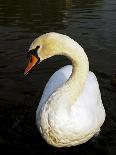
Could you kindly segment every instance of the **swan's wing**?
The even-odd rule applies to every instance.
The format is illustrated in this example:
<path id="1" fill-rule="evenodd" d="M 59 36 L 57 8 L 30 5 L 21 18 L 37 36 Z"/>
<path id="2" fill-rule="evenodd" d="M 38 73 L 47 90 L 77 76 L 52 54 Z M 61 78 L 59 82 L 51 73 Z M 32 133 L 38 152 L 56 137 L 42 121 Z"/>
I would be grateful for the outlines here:
<path id="1" fill-rule="evenodd" d="M 69 78 L 72 72 L 72 66 L 70 65 L 66 65 L 68 66 L 65 66 L 58 70 L 51 76 L 46 85 L 43 92 L 40 102 L 36 111 L 36 123 L 39 129 L 40 118 L 40 114 L 42 109 L 42 105 L 44 108 L 44 104 L 45 104 L 47 100 L 55 90 L 64 84 Z"/>
<path id="2" fill-rule="evenodd" d="M 56 89 L 63 85 L 69 78 L 72 72 L 72 66 L 70 65 L 66 65 L 68 66 L 65 66 L 55 72 L 50 78 L 45 87 L 40 101 L 39 106 L 39 107 L 45 103 L 46 101 Z"/>
<path id="3" fill-rule="evenodd" d="M 74 115 L 73 119 L 72 121 L 76 120 L 77 125 L 77 129 L 80 127 L 80 128 L 85 130 L 86 127 L 93 128 L 95 128 L 100 127 L 103 122 L 105 118 L 105 112 L 102 103 L 101 96 L 99 88 L 99 85 L 96 77 L 93 72 L 89 72 L 88 75 L 85 85 L 82 92 L 78 98 L 77 102 L 74 105 L 74 110 L 72 111 L 72 115 Z M 41 106 L 45 104 L 47 100 L 55 90 L 64 84 L 69 78 L 72 72 L 72 66 L 70 65 L 66 66 L 65 66 L 54 73 L 51 77 L 47 83 L 43 92 L 43 94 L 36 112 L 36 118 L 37 126 L 39 127 L 40 118 L 38 113 L 40 112 L 41 108 Z M 81 126 L 85 125 L 82 128 Z M 75 121 L 74 124 L 75 126 Z M 76 125 L 75 128 L 76 130 Z M 80 122 L 81 120 L 81 124 Z M 99 131 L 99 128 L 98 129 Z"/>
<path id="4" fill-rule="evenodd" d="M 80 127 L 84 129 L 87 127 L 89 128 L 93 128 L 96 129 L 97 127 L 99 131 L 99 129 L 103 123 L 105 119 L 105 111 L 102 103 L 101 96 L 101 95 L 98 82 L 96 77 L 94 73 L 90 71 L 89 71 L 87 79 L 84 87 L 83 90 L 78 98 L 77 102 L 74 105 L 74 109 L 79 109 L 76 112 L 76 114 L 78 117 L 76 121 L 81 120 L 81 124 L 79 123 L 78 126 L 78 127 L 82 125 L 85 127 Z"/>

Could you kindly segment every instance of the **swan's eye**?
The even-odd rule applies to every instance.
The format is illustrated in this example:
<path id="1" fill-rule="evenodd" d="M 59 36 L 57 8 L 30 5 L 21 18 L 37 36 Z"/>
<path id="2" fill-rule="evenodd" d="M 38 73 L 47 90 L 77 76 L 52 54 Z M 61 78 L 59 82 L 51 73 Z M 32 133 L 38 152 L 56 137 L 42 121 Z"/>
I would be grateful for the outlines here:
<path id="1" fill-rule="evenodd" d="M 32 60 L 32 55 L 38 58 L 38 56 L 37 52 L 40 47 L 41 46 L 36 46 L 36 48 L 29 51 L 27 55 L 27 58 L 28 56 L 31 63 Z"/>

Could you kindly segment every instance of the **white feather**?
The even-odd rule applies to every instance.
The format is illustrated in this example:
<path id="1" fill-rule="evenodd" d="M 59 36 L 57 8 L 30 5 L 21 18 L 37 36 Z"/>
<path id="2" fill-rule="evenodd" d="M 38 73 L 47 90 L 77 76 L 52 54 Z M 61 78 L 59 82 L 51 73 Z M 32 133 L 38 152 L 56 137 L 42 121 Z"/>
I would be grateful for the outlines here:
<path id="1" fill-rule="evenodd" d="M 87 56 L 82 47 L 76 42 L 72 39 L 65 35 L 60 34 L 51 32 L 53 33 L 48 33 L 41 36 L 34 41 L 31 46 L 29 50 L 34 49 L 38 46 L 41 46 L 38 52 L 38 56 L 41 61 L 55 55 L 63 55 L 71 60 L 73 67 L 73 71 L 71 65 L 66 66 L 60 69 L 53 74 L 46 85 L 43 94 L 36 112 L 36 122 L 37 126 L 41 133 L 44 139 L 50 144 L 57 147 L 68 147 L 81 144 L 87 141 L 97 133 L 99 132 L 102 125 L 105 119 L 105 111 L 102 102 L 98 82 L 96 77 L 93 73 L 89 71 L 89 64 Z"/>
<path id="2" fill-rule="evenodd" d="M 66 114 L 65 112 L 62 113 L 63 108 L 61 107 L 57 116 L 57 123 L 59 126 L 63 126 L 63 132 L 62 130 L 60 131 L 64 133 L 63 134 L 67 132 L 67 125 L 69 124 L 73 126 L 71 128 L 73 132 L 74 133 L 79 133 L 79 137 L 83 137 L 84 134 L 91 132 L 94 130 L 96 130 L 94 134 L 98 133 L 100 130 L 100 128 L 103 123 L 105 119 L 105 111 L 102 103 L 101 96 L 97 79 L 93 72 L 89 71 L 87 79 L 83 90 L 77 100 L 76 103 L 74 103 L 71 109 L 70 114 L 68 112 L 69 119 L 67 120 L 68 124 L 63 124 L 65 123 L 62 120 L 66 119 Z M 38 107 L 36 113 L 36 123 L 39 129 L 40 127 L 40 114 L 41 116 L 40 110 L 42 111 L 48 99 L 53 93 L 55 91 L 65 83 L 69 78 L 72 72 L 72 67 L 71 65 L 67 65 L 56 71 L 51 77 L 47 83 L 44 90 Z M 83 143 L 83 141 L 79 143 Z M 54 115 L 53 118 L 54 120 Z"/>

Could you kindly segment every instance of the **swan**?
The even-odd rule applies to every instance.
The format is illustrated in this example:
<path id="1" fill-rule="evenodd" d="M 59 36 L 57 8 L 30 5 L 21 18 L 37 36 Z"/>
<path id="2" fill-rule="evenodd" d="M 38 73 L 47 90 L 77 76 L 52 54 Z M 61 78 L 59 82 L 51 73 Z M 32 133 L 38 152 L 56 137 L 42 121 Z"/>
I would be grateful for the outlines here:
<path id="1" fill-rule="evenodd" d="M 70 59 L 73 65 L 68 65 L 61 68 L 54 73 L 51 77 L 46 85 L 42 96 L 36 112 L 36 123 L 37 127 L 45 141 L 49 144 L 56 147 L 69 147 L 81 144 L 86 142 L 98 133 L 100 132 L 100 129 L 105 119 L 105 110 L 102 103 L 101 96 L 97 79 L 94 73 L 89 70 L 89 65 L 88 58 L 82 47 L 75 41 L 69 37 L 65 35 L 53 32 L 51 32 L 42 35 L 34 40 L 31 45 L 28 52 L 29 59 L 29 63 L 24 73 L 26 76 L 35 64 L 39 63 L 42 61 L 55 55 L 63 55 Z"/>

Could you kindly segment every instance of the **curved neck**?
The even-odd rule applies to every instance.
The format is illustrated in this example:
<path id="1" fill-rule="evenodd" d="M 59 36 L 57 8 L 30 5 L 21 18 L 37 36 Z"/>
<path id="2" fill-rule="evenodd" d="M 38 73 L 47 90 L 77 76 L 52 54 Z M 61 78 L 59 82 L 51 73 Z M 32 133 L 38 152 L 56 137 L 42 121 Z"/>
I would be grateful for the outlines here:
<path id="1" fill-rule="evenodd" d="M 67 101 L 70 100 L 71 102 L 68 104 L 73 104 L 71 103 L 75 101 L 80 94 L 85 84 L 86 79 L 88 74 L 89 68 L 89 64 L 87 56 L 84 51 L 82 47 L 77 43 L 71 39 L 72 41 L 72 43 L 67 46 L 67 44 L 66 42 L 66 46 L 63 42 L 64 46 L 61 54 L 61 52 L 58 54 L 63 55 L 67 57 L 71 60 L 73 68 L 72 73 L 70 77 L 64 85 L 60 88 L 59 89 L 60 93 L 62 91 L 64 92 L 61 94 L 67 93 L 64 95 L 68 96 Z M 70 99 L 71 97 L 71 100 Z"/>
<path id="2" fill-rule="evenodd" d="M 68 85 L 70 85 L 70 87 L 76 90 L 76 94 L 80 95 L 79 94 L 84 85 L 88 74 L 89 68 L 88 58 L 87 57 L 83 49 L 80 49 L 82 50 L 78 52 L 78 48 L 75 52 L 72 48 L 71 54 L 64 53 L 64 55 L 70 59 L 72 63 L 73 69 L 72 68 L 72 73 L 70 77 L 66 83 Z"/>

